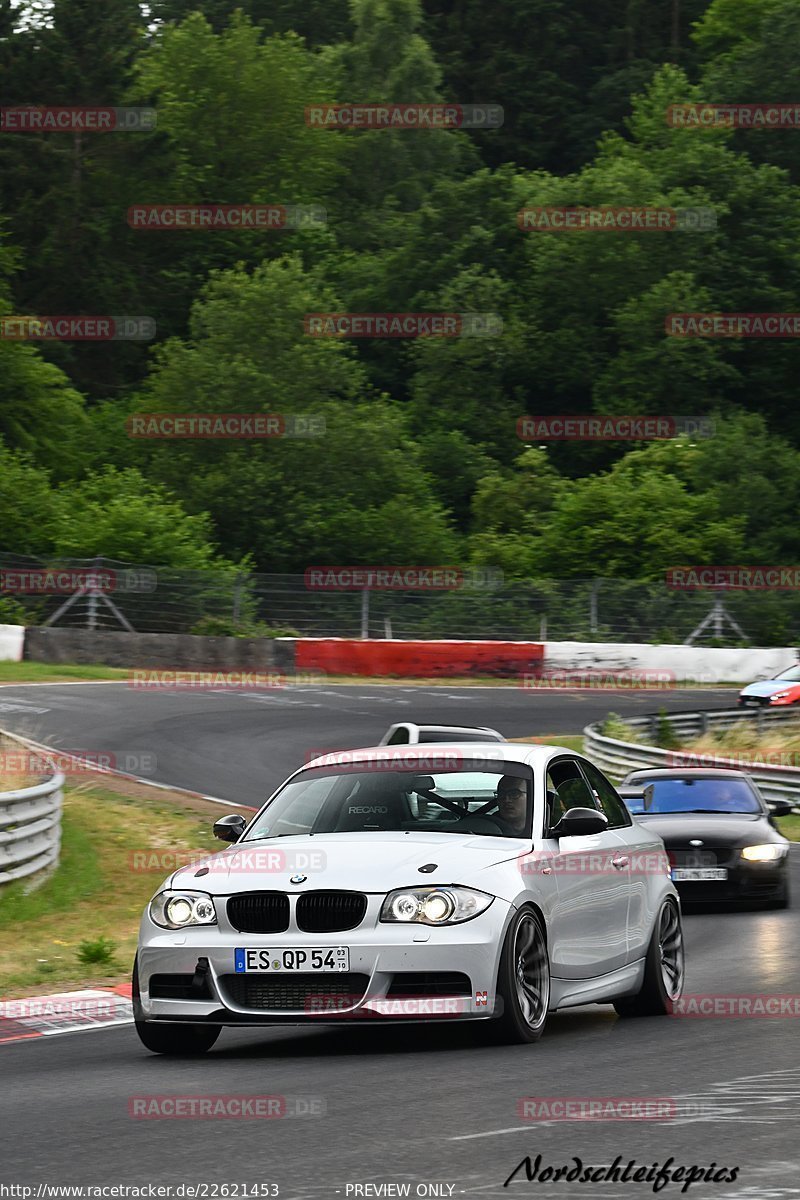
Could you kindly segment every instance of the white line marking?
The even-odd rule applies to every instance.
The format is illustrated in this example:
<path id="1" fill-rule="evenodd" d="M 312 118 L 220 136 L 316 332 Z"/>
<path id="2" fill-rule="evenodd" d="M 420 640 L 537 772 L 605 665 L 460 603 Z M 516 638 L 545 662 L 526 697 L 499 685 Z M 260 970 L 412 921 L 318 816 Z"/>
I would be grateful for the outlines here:
<path id="1" fill-rule="evenodd" d="M 101 1031 L 108 1028 L 132 1025 L 134 1022 L 132 1017 L 100 1022 L 93 1025 L 68 1029 L 53 1029 L 41 1031 L 43 1037 L 58 1036 L 71 1033 L 84 1033 Z M 35 1038 L 26 1038 L 21 1040 L 35 1041 Z"/>
<path id="2" fill-rule="evenodd" d="M 466 1135 L 459 1135 L 450 1137 L 446 1140 L 458 1141 L 463 1140 L 470 1140 L 519 1132 L 526 1132 L 530 1133 L 534 1127 L 534 1122 L 525 1126 L 508 1128 L 488 1131 Z M 542 1122 L 535 1122 L 536 1126 L 542 1124 Z"/>

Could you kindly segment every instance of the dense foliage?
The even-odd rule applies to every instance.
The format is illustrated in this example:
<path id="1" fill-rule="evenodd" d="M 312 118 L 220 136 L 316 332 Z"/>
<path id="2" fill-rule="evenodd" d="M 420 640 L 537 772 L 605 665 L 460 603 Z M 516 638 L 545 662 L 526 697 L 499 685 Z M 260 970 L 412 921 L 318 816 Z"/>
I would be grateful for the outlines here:
<path id="1" fill-rule="evenodd" d="M 800 92 L 800 13 L 794 0 L 592 0 L 499 0 L 492 8 L 471 0 L 353 0 L 332 4 L 243 0 L 0 0 L 0 79 L 2 104 L 153 105 L 159 114 L 155 132 L 0 134 L 0 314 L 146 314 L 157 321 L 156 342 L 0 341 L 0 552 L 106 556 L 196 569 L 245 560 L 260 571 L 302 571 L 308 563 L 494 563 L 511 579 L 593 576 L 657 579 L 674 563 L 797 562 L 800 443 L 796 340 L 676 339 L 665 334 L 665 317 L 673 311 L 800 311 L 800 130 L 672 129 L 664 116 L 669 105 L 705 101 L 782 101 Z M 437 101 L 503 104 L 506 120 L 500 130 L 322 131 L 308 126 L 303 109 L 329 101 Z M 711 418 L 716 435 L 659 442 L 523 443 L 515 426 L 521 414 L 678 414 Z M 304 331 L 307 312 L 493 312 L 503 317 L 503 336 L 414 340 L 313 338 Z M 714 210 L 716 226 L 705 232 L 522 232 L 515 216 L 526 205 L 689 205 Z M 325 419 L 325 437 L 251 441 L 131 439 L 125 421 L 139 412 L 314 414 Z M 199 203 L 321 205 L 328 223 L 280 231 L 148 231 L 129 227 L 125 216 L 133 204 Z"/>

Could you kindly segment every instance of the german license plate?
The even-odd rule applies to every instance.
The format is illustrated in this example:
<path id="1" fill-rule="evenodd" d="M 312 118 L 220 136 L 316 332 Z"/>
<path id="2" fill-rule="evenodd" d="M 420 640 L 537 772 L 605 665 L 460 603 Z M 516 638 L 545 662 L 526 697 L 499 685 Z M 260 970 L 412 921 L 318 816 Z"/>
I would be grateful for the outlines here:
<path id="1" fill-rule="evenodd" d="M 673 881 L 722 881 L 728 879 L 728 870 L 725 868 L 674 868 L 671 873 Z"/>
<path id="2" fill-rule="evenodd" d="M 276 949 L 262 948 L 235 948 L 235 973 L 275 973 L 310 972 L 329 973 L 348 972 L 350 964 L 348 948 L 340 947 L 305 947 Z"/>
<path id="3" fill-rule="evenodd" d="M 757 699 L 744 699 L 744 706 L 755 707 L 761 707 L 761 701 Z"/>

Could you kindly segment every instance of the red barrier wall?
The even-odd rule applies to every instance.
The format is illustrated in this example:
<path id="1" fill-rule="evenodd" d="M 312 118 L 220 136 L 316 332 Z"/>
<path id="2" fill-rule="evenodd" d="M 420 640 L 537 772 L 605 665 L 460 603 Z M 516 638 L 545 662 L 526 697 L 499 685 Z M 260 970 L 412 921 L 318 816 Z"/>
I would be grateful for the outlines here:
<path id="1" fill-rule="evenodd" d="M 544 663 L 544 644 L 528 642 L 474 641 L 426 641 L 321 639 L 298 639 L 295 643 L 295 670 L 320 670 L 332 674 L 375 676 L 421 677 L 487 675 L 513 675 L 529 672 Z"/>

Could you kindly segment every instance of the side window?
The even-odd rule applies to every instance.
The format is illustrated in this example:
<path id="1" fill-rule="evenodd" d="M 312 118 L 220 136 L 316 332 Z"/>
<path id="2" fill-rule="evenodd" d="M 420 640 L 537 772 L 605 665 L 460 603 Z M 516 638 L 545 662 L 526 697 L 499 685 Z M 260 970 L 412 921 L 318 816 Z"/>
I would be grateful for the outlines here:
<path id="1" fill-rule="evenodd" d="M 403 727 L 401 727 L 396 730 L 387 743 L 389 745 L 408 744 L 409 740 L 408 730 Z"/>
<path id="2" fill-rule="evenodd" d="M 624 803 L 610 783 L 596 766 L 588 762 L 582 762 L 582 766 L 601 810 L 608 819 L 610 828 L 617 828 L 629 826 L 633 823 Z"/>
<path id="3" fill-rule="evenodd" d="M 566 811 L 578 807 L 596 809 L 597 804 L 576 760 L 570 759 L 558 759 L 550 764 L 546 779 L 548 807 L 548 824 L 550 828 L 556 825 Z"/>

